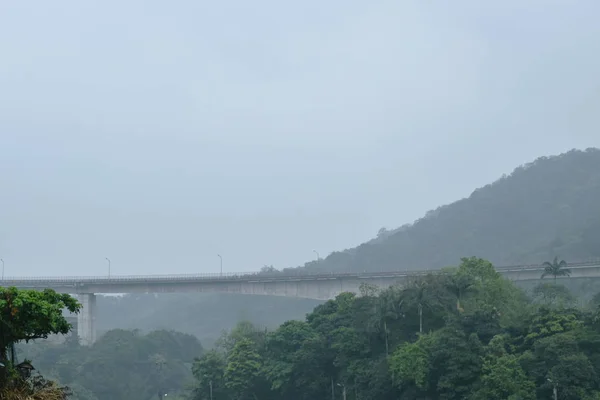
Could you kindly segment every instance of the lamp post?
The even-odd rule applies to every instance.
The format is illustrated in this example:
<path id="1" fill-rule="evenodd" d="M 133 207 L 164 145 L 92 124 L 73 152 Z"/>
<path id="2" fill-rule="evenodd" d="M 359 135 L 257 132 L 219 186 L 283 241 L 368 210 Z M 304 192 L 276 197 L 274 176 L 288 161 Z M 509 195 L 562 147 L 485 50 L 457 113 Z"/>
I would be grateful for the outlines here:
<path id="1" fill-rule="evenodd" d="M 343 400 L 346 400 L 346 388 L 345 384 L 342 384 L 338 383 L 337 385 L 341 387 L 342 387 L 342 392 Z"/>
<path id="2" fill-rule="evenodd" d="M 548 378 L 547 381 L 553 384 L 553 398 L 554 400 L 558 400 L 558 395 L 557 388 L 558 384 L 550 379 L 551 378 Z"/>
<path id="3" fill-rule="evenodd" d="M 320 256 L 318 251 L 317 250 L 313 250 L 314 254 L 315 253 L 317 257 L 317 262 L 321 261 L 320 260 Z"/>
<path id="4" fill-rule="evenodd" d="M 213 392 L 212 379 L 210 379 L 209 382 L 209 392 L 210 400 L 213 400 Z M 208 375 L 205 374 L 204 377 L 207 378 L 208 378 Z"/>
<path id="5" fill-rule="evenodd" d="M 216 255 L 220 258 L 220 276 L 222 276 L 223 272 L 223 259 L 221 255 L 220 254 Z"/>
<path id="6" fill-rule="evenodd" d="M 164 377 L 162 373 L 163 366 L 166 364 L 166 361 L 162 356 L 158 355 L 157 356 L 153 356 L 154 361 L 157 372 L 158 384 L 159 382 L 158 398 L 160 399 L 167 396 L 167 394 L 164 388 Z"/>
<path id="7" fill-rule="evenodd" d="M 105 258 L 108 263 L 108 279 L 110 279 L 111 275 L 111 260 L 109 258 L 105 257 Z"/>
<path id="8" fill-rule="evenodd" d="M 2 281 L 4 281 L 4 260 L 2 259 L 0 259 L 0 261 L 2 264 Z"/>

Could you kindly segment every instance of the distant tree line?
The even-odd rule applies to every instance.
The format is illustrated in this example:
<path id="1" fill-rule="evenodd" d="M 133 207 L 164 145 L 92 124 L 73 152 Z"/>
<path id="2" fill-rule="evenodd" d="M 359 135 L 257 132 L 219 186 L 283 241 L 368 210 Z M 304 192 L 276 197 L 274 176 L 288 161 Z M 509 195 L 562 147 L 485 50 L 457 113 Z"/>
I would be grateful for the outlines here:
<path id="1" fill-rule="evenodd" d="M 213 349 L 206 351 L 194 336 L 160 329 L 146 334 L 133 330 L 111 330 L 90 347 L 79 346 L 76 335 L 69 335 L 63 344 L 42 342 L 21 346 L 20 358 L 27 357 L 48 377 L 70 388 L 72 400 L 146 400 L 167 394 L 172 399 L 202 400 L 213 399 L 242 400 L 415 399 L 419 400 L 452 399 L 480 400 L 489 399 L 551 399 L 555 390 L 560 399 L 600 399 L 600 292 L 585 306 L 556 278 L 570 276 L 568 265 L 557 257 L 545 264 L 540 283 L 528 293 L 501 276 L 488 260 L 472 257 L 462 259 L 458 267 L 445 268 L 436 273 L 411 277 L 402 283 L 383 290 L 367 284 L 362 284 L 359 295 L 344 293 L 333 300 L 320 304 L 302 320 L 290 320 L 271 330 L 246 321 L 223 333 Z"/>
<path id="2" fill-rule="evenodd" d="M 600 399 L 600 294 L 587 306 L 577 306 L 574 296 L 561 284 L 541 282 L 529 295 L 500 275 L 488 261 L 477 258 L 464 258 L 458 267 L 445 269 L 439 273 L 411 278 L 401 286 L 394 286 L 382 291 L 364 284 L 360 296 L 346 293 L 317 307 L 302 321 L 288 321 L 272 332 L 256 329 L 249 323 L 242 324 L 223 337 L 216 349 L 210 350 L 194 362 L 193 371 L 196 382 L 191 398 L 195 400 L 215 399 L 287 399 L 291 400 L 366 399 L 465 399 L 469 400 L 520 399 L 551 399 L 555 390 L 559 399 Z M 554 278 L 568 275 L 567 264 L 556 259 L 547 263 L 544 275 Z"/>

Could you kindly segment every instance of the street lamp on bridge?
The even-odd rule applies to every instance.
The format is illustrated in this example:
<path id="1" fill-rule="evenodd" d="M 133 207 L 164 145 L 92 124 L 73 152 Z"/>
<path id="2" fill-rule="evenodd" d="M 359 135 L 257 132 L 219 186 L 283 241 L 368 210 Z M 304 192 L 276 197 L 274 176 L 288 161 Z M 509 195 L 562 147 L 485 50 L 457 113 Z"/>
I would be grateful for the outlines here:
<path id="1" fill-rule="evenodd" d="M 220 258 L 220 276 L 222 276 L 223 272 L 223 259 L 221 255 L 219 254 L 216 255 Z"/>
<path id="2" fill-rule="evenodd" d="M 107 257 L 105 257 L 105 258 L 108 263 L 108 277 L 110 280 L 111 274 L 111 260 Z"/>
<path id="3" fill-rule="evenodd" d="M 320 260 L 320 256 L 318 251 L 313 249 L 313 252 L 316 254 L 317 258 L 317 262 L 321 261 Z"/>

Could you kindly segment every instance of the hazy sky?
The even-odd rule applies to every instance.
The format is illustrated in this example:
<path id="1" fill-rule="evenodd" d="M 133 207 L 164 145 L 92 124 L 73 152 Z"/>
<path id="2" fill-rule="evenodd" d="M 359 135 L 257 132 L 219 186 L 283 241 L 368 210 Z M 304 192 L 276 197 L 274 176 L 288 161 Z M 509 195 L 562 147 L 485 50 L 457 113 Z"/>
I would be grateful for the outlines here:
<path id="1" fill-rule="evenodd" d="M 522 164 L 543 155 L 600 145 L 600 24 L 600 2 L 567 0 L 507 1 L 340 0 L 291 2 L 271 0 L 233 1 L 100 0 L 0 1 L 0 257 L 6 261 L 6 275 L 105 275 L 108 256 L 115 274 L 218 272 L 220 252 L 226 271 L 258 270 L 262 265 L 295 266 L 314 258 L 313 248 L 323 255 L 370 240 L 381 226 L 392 228 L 410 222 L 439 205 L 459 199 Z"/>

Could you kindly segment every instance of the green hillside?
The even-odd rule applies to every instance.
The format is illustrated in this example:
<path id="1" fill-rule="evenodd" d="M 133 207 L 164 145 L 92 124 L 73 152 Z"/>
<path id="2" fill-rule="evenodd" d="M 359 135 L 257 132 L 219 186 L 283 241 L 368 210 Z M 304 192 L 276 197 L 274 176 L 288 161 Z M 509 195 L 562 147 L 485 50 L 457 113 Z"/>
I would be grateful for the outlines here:
<path id="1" fill-rule="evenodd" d="M 319 263 L 310 261 L 303 267 L 323 269 L 330 271 L 366 271 L 439 268 L 457 263 L 461 256 L 474 255 L 488 259 L 497 265 L 509 265 L 525 263 L 538 263 L 552 258 L 556 255 L 571 261 L 600 257 L 600 150 L 595 148 L 583 151 L 575 150 L 556 156 L 540 158 L 531 163 L 518 167 L 510 175 L 502 177 L 493 183 L 475 190 L 469 197 L 428 212 L 423 218 L 390 232 L 382 231 L 380 237 L 353 249 L 333 253 Z"/>
<path id="2" fill-rule="evenodd" d="M 475 190 L 469 197 L 430 212 L 422 219 L 393 231 L 381 232 L 378 238 L 349 250 L 333 253 L 319 263 L 313 262 L 304 265 L 308 269 L 322 268 L 330 271 L 415 269 L 434 268 L 457 264 L 462 256 L 476 256 L 488 259 L 497 265 L 541 262 L 552 259 L 556 255 L 568 261 L 576 261 L 600 256 L 600 149 L 590 149 L 585 151 L 574 151 L 558 156 L 540 158 L 532 163 L 518 168 L 511 174 L 485 187 Z M 289 319 L 300 319 L 321 302 L 303 299 L 223 295 L 174 294 L 170 295 L 130 295 L 121 299 L 101 298 L 98 304 L 98 328 L 100 333 L 113 328 L 139 328 L 146 332 L 155 329 L 174 329 L 198 336 L 206 347 L 210 347 L 223 329 L 230 329 L 240 320 L 247 319 L 262 327 L 273 327 Z"/>

